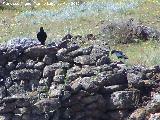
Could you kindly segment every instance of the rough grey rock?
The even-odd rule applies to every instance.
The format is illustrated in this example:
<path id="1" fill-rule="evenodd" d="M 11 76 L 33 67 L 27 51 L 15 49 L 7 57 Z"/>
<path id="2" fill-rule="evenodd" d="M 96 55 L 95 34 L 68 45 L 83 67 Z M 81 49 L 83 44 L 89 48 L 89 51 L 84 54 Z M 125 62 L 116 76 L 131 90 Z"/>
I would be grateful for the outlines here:
<path id="1" fill-rule="evenodd" d="M 26 66 L 27 65 L 23 62 L 19 62 L 16 66 L 16 69 L 24 69 Z"/>
<path id="2" fill-rule="evenodd" d="M 8 120 L 12 119 L 12 116 L 14 115 L 10 114 L 4 114 L 0 115 L 0 120 Z"/>
<path id="3" fill-rule="evenodd" d="M 5 78 L 5 77 L 7 74 L 7 72 L 5 68 L 1 66 L 0 67 L 0 80 L 1 78 Z"/>
<path id="4" fill-rule="evenodd" d="M 67 55 L 68 51 L 67 48 L 60 48 L 62 49 L 58 50 L 57 54 L 56 54 L 58 61 L 69 62 L 73 61 L 73 59 L 69 56 Z"/>
<path id="5" fill-rule="evenodd" d="M 45 55 L 43 59 L 43 62 L 47 65 L 51 65 L 53 61 L 52 57 L 47 55 Z"/>
<path id="6" fill-rule="evenodd" d="M 89 66 L 88 65 L 84 66 L 81 70 L 80 72 L 79 70 L 79 76 L 82 77 L 90 77 L 95 75 L 94 70 Z"/>
<path id="7" fill-rule="evenodd" d="M 113 110 L 120 109 L 118 110 L 123 109 L 132 109 L 138 105 L 140 95 L 139 91 L 133 90 L 135 91 L 119 91 L 112 93 L 110 99 L 109 97 L 109 102 L 107 102 L 107 106 L 106 106 L 108 110 Z"/>
<path id="8" fill-rule="evenodd" d="M 101 86 L 109 86 L 114 85 L 127 84 L 128 83 L 125 73 L 121 72 L 123 73 L 110 74 L 106 72 L 101 72 L 103 73 L 99 73 L 95 78 L 95 81 L 98 83 L 95 83 Z"/>
<path id="9" fill-rule="evenodd" d="M 138 83 L 142 82 L 142 75 L 141 74 L 127 73 L 127 76 L 128 84 L 130 84 L 134 86 L 134 85 L 138 85 Z"/>
<path id="10" fill-rule="evenodd" d="M 55 72 L 55 76 L 64 75 L 65 75 L 65 70 L 60 68 L 61 69 L 56 69 Z"/>
<path id="11" fill-rule="evenodd" d="M 66 62 L 64 62 L 60 61 L 60 62 L 52 64 L 54 67 L 54 68 L 59 69 L 57 68 L 68 69 L 71 67 L 70 63 Z"/>
<path id="12" fill-rule="evenodd" d="M 8 88 L 12 85 L 13 82 L 11 78 L 9 77 L 5 78 L 5 82 L 4 80 L 5 83 L 4 83 L 7 89 Z"/>
<path id="13" fill-rule="evenodd" d="M 97 69 L 98 67 L 100 72 L 108 71 L 112 71 L 113 70 L 111 66 L 106 64 L 105 65 L 97 66 Z"/>
<path id="14" fill-rule="evenodd" d="M 33 58 L 44 57 L 46 53 L 46 47 L 42 46 L 44 47 L 40 46 L 34 46 L 29 48 L 24 51 L 24 55 L 30 58 Z"/>
<path id="15" fill-rule="evenodd" d="M 72 67 L 71 69 L 67 70 L 67 74 L 66 75 L 67 81 L 72 81 L 78 78 L 79 77 L 79 73 L 81 70 L 81 68 L 77 66 Z"/>
<path id="16" fill-rule="evenodd" d="M 19 56 L 20 54 L 21 56 L 21 51 L 18 49 L 12 49 L 14 48 L 7 50 L 6 54 L 7 58 L 8 61 L 12 61 L 16 60 Z"/>
<path id="17" fill-rule="evenodd" d="M 103 56 L 109 56 L 109 49 L 107 48 L 102 47 L 98 46 L 94 46 L 90 55 L 92 59 L 93 59 L 97 61 L 99 59 Z"/>
<path id="18" fill-rule="evenodd" d="M 56 57 L 60 57 L 67 54 L 67 48 L 62 48 L 58 50 L 56 55 L 58 56 Z"/>
<path id="19" fill-rule="evenodd" d="M 79 56 L 74 59 L 74 63 L 75 62 L 79 64 L 86 65 L 92 65 L 96 63 L 97 62 L 93 59 L 92 59 L 90 55 L 82 55 L 84 56 Z"/>
<path id="20" fill-rule="evenodd" d="M 28 69 L 33 69 L 36 62 L 32 60 L 27 60 L 26 63 L 25 67 Z"/>
<path id="21" fill-rule="evenodd" d="M 53 65 L 48 65 L 50 66 L 45 66 L 45 67 L 43 71 L 43 77 L 53 77 L 54 75 L 55 69 Z"/>
<path id="22" fill-rule="evenodd" d="M 49 95 L 52 99 L 52 97 L 55 98 L 59 97 L 61 94 L 61 89 L 55 89 L 51 87 L 49 91 Z"/>
<path id="23" fill-rule="evenodd" d="M 98 86 L 96 86 L 93 78 L 87 77 L 83 77 L 85 78 L 79 78 L 74 81 L 69 84 L 71 84 L 71 88 L 76 92 L 80 90 L 85 90 L 91 92 L 93 91 L 94 92 L 98 91 Z"/>
<path id="24" fill-rule="evenodd" d="M 87 46 L 89 47 L 81 48 L 80 48 L 67 54 L 69 56 L 73 58 L 83 55 L 89 55 L 91 53 L 93 46 Z"/>
<path id="25" fill-rule="evenodd" d="M 90 55 L 87 55 L 79 56 L 74 59 L 74 62 L 79 63 L 83 65 L 95 65 L 98 59 L 99 59 L 104 56 L 108 56 L 109 54 L 109 50 L 105 48 L 102 48 L 98 46 L 94 46 L 93 49 L 91 46 L 91 51 Z"/>
<path id="26" fill-rule="evenodd" d="M 75 43 L 72 43 L 67 46 L 67 51 L 68 53 L 76 50 L 80 48 L 80 46 L 79 45 Z"/>
<path id="27" fill-rule="evenodd" d="M 128 120 L 145 120 L 147 112 L 146 111 L 144 107 L 142 107 L 137 109 L 129 116 Z"/>
<path id="28" fill-rule="evenodd" d="M 48 77 L 46 78 L 41 78 L 39 82 L 40 87 L 41 85 L 44 86 L 48 86 L 49 87 L 52 81 L 52 79 Z"/>
<path id="29" fill-rule="evenodd" d="M 1 86 L 0 89 L 0 99 L 4 99 L 2 98 L 6 97 L 7 93 L 7 91 L 5 87 L 3 86 Z"/>
<path id="30" fill-rule="evenodd" d="M 5 68 L 10 71 L 14 70 L 16 68 L 16 64 L 15 66 L 14 62 L 8 62 L 8 64 L 6 64 Z"/>
<path id="31" fill-rule="evenodd" d="M 129 114 L 128 110 L 114 110 L 116 111 L 109 112 L 108 111 L 106 115 L 108 119 L 108 117 L 112 120 L 127 120 L 127 117 Z M 137 120 L 137 119 L 136 118 L 136 120 Z M 141 118 L 141 120 L 142 120 L 142 119 Z"/>
<path id="32" fill-rule="evenodd" d="M 39 94 L 39 99 L 47 98 L 47 93 L 49 89 L 48 85 L 39 85 L 37 89 L 37 90 Z"/>
<path id="33" fill-rule="evenodd" d="M 69 56 L 73 58 L 83 55 L 83 50 L 82 49 L 78 49 L 78 50 L 73 51 L 67 54 Z"/>
<path id="34" fill-rule="evenodd" d="M 14 96 L 18 94 L 25 94 L 24 91 L 22 91 L 21 87 L 16 83 L 12 81 L 12 84 L 9 88 L 8 86 L 7 92 L 9 96 Z"/>
<path id="35" fill-rule="evenodd" d="M 117 91 L 121 91 L 127 88 L 129 86 L 126 84 L 127 85 L 123 84 L 125 85 L 117 85 L 109 86 L 105 87 L 107 86 L 102 87 L 100 91 L 101 91 L 102 94 L 110 94 Z"/>
<path id="36" fill-rule="evenodd" d="M 51 111 L 55 111 L 58 110 L 58 109 L 61 105 L 59 99 L 57 98 L 51 98 L 49 99 L 41 100 L 34 104 L 33 109 L 35 108 L 35 109 L 34 113 L 38 113 L 37 114 L 41 113 L 45 113 L 46 111 L 46 113 Z"/>
<path id="37" fill-rule="evenodd" d="M 102 99 L 104 98 L 100 95 L 91 95 L 93 96 L 84 97 L 83 100 L 81 100 L 82 103 L 86 105 L 92 104 L 93 103 L 99 100 L 101 98 Z M 105 106 L 105 103 L 104 104 Z"/>
<path id="38" fill-rule="evenodd" d="M 71 93 L 70 91 L 65 91 L 63 92 L 62 101 L 63 101 L 70 98 L 72 94 Z"/>
<path id="39" fill-rule="evenodd" d="M 34 67 L 35 69 L 42 70 L 45 66 L 46 65 L 42 62 L 39 62 L 35 64 Z"/>
<path id="40" fill-rule="evenodd" d="M 18 97 L 8 97 L 6 98 L 5 98 L 2 100 L 0 106 L 1 104 L 0 109 L 0 114 L 11 113 L 16 109 L 14 108 L 28 107 L 30 107 L 30 102 L 28 98 Z M 2 106 L 5 104 L 7 106 Z"/>
<path id="41" fill-rule="evenodd" d="M 97 67 L 98 66 L 106 64 L 110 64 L 111 61 L 109 57 L 107 56 L 103 56 L 102 58 L 98 59 L 98 61 L 96 63 Z"/>
<path id="42" fill-rule="evenodd" d="M 20 69 L 22 70 L 17 70 L 11 71 L 11 76 L 12 80 L 26 80 L 30 81 L 39 80 L 41 76 L 41 71 L 37 70 L 29 69 Z"/>
<path id="43" fill-rule="evenodd" d="M 147 104 L 145 108 L 147 112 L 151 113 L 155 113 L 156 111 L 160 109 L 160 94 L 158 93 L 154 93 L 156 94 L 153 94 L 152 100 Z"/>
<path id="44" fill-rule="evenodd" d="M 69 56 L 57 56 L 58 61 L 69 62 L 69 63 L 73 63 L 73 58 Z"/>
<path id="45" fill-rule="evenodd" d="M 27 48 L 33 46 L 42 44 L 38 41 L 39 40 L 28 38 L 16 38 L 12 39 L 8 41 L 5 43 L 3 44 L 5 44 L 7 48 L 19 48 L 19 47 L 23 48 Z"/>
<path id="46" fill-rule="evenodd" d="M 160 113 L 154 113 L 156 114 L 151 114 L 149 118 L 149 120 L 159 120 L 160 118 Z"/>
<path id="47" fill-rule="evenodd" d="M 62 94 L 63 89 L 64 91 L 64 86 L 61 84 L 57 86 L 53 83 L 52 84 L 48 93 L 49 93 L 50 98 L 57 98 L 61 96 Z"/>
<path id="48" fill-rule="evenodd" d="M 45 46 L 40 46 L 42 45 L 38 46 L 34 46 L 29 48 L 24 51 L 24 55 L 28 57 L 33 59 L 34 58 L 43 58 L 46 54 L 55 55 L 56 55 L 57 51 L 58 50 L 54 47 L 52 48 L 48 48 Z"/>
<path id="49" fill-rule="evenodd" d="M 67 43 L 68 45 L 69 40 L 60 40 L 62 41 L 58 41 L 56 44 L 57 47 L 60 48 L 67 48 Z"/>
<path id="50" fill-rule="evenodd" d="M 0 66 L 5 66 L 3 65 L 7 64 L 7 58 L 5 54 L 1 53 L 0 54 L 0 58 L 1 58 L 0 62 Z"/>
<path id="51" fill-rule="evenodd" d="M 83 77 L 81 78 L 86 77 L 90 77 L 95 75 L 96 74 L 94 70 L 94 69 L 87 65 L 85 65 L 85 67 L 84 65 L 82 69 L 77 66 L 78 67 L 74 67 L 74 68 L 67 71 L 67 76 L 66 74 L 67 81 L 72 81 L 78 78 L 79 77 Z"/>
<path id="52" fill-rule="evenodd" d="M 57 75 L 59 76 L 54 76 L 53 81 L 60 84 L 64 84 L 65 80 L 65 75 Z"/>

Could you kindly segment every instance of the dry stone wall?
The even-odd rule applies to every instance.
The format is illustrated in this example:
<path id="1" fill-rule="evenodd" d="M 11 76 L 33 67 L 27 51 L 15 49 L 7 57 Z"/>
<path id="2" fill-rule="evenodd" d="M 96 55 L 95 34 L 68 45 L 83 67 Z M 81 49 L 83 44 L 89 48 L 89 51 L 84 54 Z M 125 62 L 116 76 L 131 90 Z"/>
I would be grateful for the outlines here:
<path id="1" fill-rule="evenodd" d="M 152 68 L 134 67 L 127 67 L 123 64 L 112 62 L 109 57 L 109 49 L 106 47 L 98 45 L 88 45 L 83 47 L 69 40 L 65 40 L 43 46 L 36 40 L 24 38 L 22 39 L 14 39 L 0 46 L 0 119 L 3 120 L 128 120 L 146 120 L 150 116 L 149 120 L 158 120 L 159 116 L 158 111 L 159 107 L 158 88 L 159 90 L 158 82 L 160 79 L 160 67 L 156 66 Z"/>

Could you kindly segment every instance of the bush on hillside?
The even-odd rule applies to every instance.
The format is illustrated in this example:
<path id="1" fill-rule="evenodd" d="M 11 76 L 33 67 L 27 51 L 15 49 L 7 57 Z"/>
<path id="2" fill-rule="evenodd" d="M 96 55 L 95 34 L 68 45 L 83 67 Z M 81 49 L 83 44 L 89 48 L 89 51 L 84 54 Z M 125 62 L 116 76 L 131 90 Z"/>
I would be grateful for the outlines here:
<path id="1" fill-rule="evenodd" d="M 150 39 L 153 39 L 159 41 L 160 37 L 160 32 L 154 29 L 134 22 L 133 18 L 132 18 L 127 21 L 117 22 L 112 23 L 103 25 L 101 31 L 104 36 L 107 41 L 108 39 L 108 42 L 116 44 L 114 43 L 121 43 L 123 44 L 137 42 L 140 40 L 142 41 L 146 41 Z"/>

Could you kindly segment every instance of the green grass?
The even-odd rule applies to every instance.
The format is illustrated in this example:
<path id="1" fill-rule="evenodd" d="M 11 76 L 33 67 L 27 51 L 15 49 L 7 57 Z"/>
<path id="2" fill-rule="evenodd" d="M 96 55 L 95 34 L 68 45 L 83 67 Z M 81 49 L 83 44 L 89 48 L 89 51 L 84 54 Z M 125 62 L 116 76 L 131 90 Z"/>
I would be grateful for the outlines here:
<path id="1" fill-rule="evenodd" d="M 125 45 L 117 45 L 112 48 L 113 49 L 115 49 L 119 50 L 124 51 L 124 52 L 128 57 L 129 58 L 125 63 L 128 65 L 137 65 L 150 66 L 159 65 L 160 63 L 160 43 L 155 42 L 151 41 L 149 41 L 145 42 L 137 43 Z M 111 57 L 113 61 L 117 61 L 118 59 L 117 60 L 116 56 L 113 56 Z"/>
<path id="2" fill-rule="evenodd" d="M 107 21 L 105 22 L 116 21 L 122 19 L 126 20 L 132 17 L 133 18 L 137 21 L 141 21 L 143 24 L 154 28 L 159 30 L 160 26 L 160 0 L 149 0 L 145 0 L 145 2 L 141 2 L 141 4 L 137 7 L 133 9 L 123 10 L 117 12 L 113 12 L 109 13 L 105 11 L 98 11 L 97 14 L 89 16 L 83 16 L 76 19 L 71 19 L 60 21 L 37 22 L 37 18 L 36 17 L 26 18 L 25 17 L 20 20 L 16 20 L 16 17 L 28 11 L 37 11 L 37 12 L 43 10 L 57 11 L 61 9 L 66 6 L 69 1 L 70 0 L 61 0 L 57 3 L 52 6 L 46 6 L 44 3 L 47 0 L 39 0 L 39 2 L 43 3 L 39 6 L 36 6 L 33 10 L 29 7 L 24 7 L 23 5 L 15 8 L 17 9 L 15 10 L 7 10 L 9 9 L 0 10 L 0 26 L 1 30 L 0 35 L 0 42 L 6 41 L 12 38 L 17 37 L 29 37 L 36 38 L 36 34 L 38 31 L 40 26 L 43 26 L 48 35 L 47 41 L 53 41 L 55 38 L 64 36 L 68 31 L 71 28 L 71 32 L 74 36 L 78 34 L 83 35 L 91 33 L 95 34 L 99 33 L 101 26 L 101 21 Z M 122 50 L 128 55 L 129 59 L 127 62 L 128 65 L 139 64 L 150 66 L 158 64 L 160 64 L 160 49 L 159 44 L 149 41 L 148 42 L 135 44 L 124 45 L 114 46 L 115 47 L 112 47 L 117 49 Z M 122 4 L 133 1 L 134 0 L 112 0 L 112 2 L 120 4 Z M 93 0 L 80 0 L 83 2 L 90 2 Z M 99 0 L 97 1 L 92 1 L 95 2 L 107 2 L 104 0 Z M 114 56 L 113 59 L 115 59 Z"/>

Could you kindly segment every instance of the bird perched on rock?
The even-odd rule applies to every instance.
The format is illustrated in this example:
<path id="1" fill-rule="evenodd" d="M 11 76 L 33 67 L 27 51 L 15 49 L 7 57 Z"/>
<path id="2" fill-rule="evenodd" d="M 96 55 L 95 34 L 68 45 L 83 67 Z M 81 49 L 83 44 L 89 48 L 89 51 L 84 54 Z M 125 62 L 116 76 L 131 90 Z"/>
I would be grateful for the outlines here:
<path id="1" fill-rule="evenodd" d="M 45 33 L 43 27 L 40 27 L 40 32 L 38 32 L 37 37 L 37 39 L 42 43 L 40 44 L 45 45 L 45 43 L 47 36 L 46 31 Z"/>
<path id="2" fill-rule="evenodd" d="M 142 29 L 140 34 L 140 38 L 144 40 L 144 41 L 148 40 L 149 35 L 148 34 L 146 30 L 147 29 Z"/>
<path id="3" fill-rule="evenodd" d="M 115 54 L 116 55 L 118 59 L 128 59 L 128 57 L 121 51 L 113 50 L 112 49 L 111 54 Z"/>
<path id="4" fill-rule="evenodd" d="M 68 33 L 68 34 L 63 37 L 62 40 L 72 39 L 73 36 L 72 35 Z"/>

